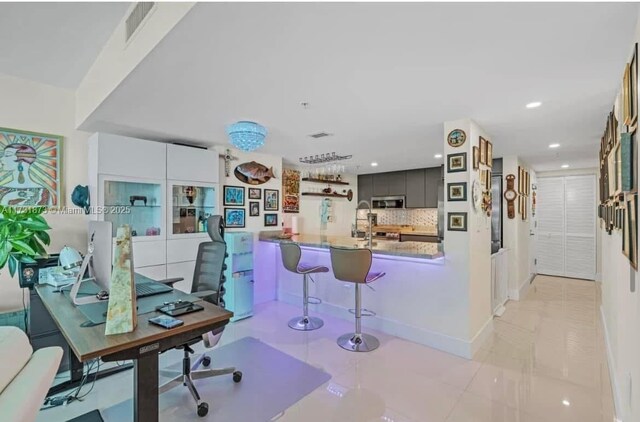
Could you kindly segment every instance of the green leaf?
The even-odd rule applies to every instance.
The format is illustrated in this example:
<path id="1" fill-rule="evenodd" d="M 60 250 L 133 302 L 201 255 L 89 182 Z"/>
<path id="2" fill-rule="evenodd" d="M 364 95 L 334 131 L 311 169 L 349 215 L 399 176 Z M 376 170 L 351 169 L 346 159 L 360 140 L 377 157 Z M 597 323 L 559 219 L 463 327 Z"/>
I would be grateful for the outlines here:
<path id="1" fill-rule="evenodd" d="M 50 237 L 48 233 L 44 231 L 39 231 L 41 232 L 36 232 L 35 235 L 44 245 L 50 245 Z"/>
<path id="2" fill-rule="evenodd" d="M 9 254 L 12 249 L 10 242 L 6 241 L 1 245 L 0 246 L 0 270 L 2 267 L 3 269 L 6 264 L 9 257 Z"/>
<path id="3" fill-rule="evenodd" d="M 22 227 L 36 231 L 41 231 L 50 229 L 50 227 L 45 223 L 38 221 L 33 220 L 33 221 L 26 220 L 21 222 Z"/>
<path id="4" fill-rule="evenodd" d="M 10 255 L 8 262 L 9 266 L 9 270 L 11 277 L 14 277 L 17 269 L 18 262 L 14 255 Z"/>
<path id="5" fill-rule="evenodd" d="M 36 263 L 35 259 L 33 259 L 33 258 L 23 254 L 21 254 L 18 259 L 22 263 L 28 263 L 33 264 L 31 263 Z"/>
<path id="6" fill-rule="evenodd" d="M 25 253 L 32 256 L 36 255 L 36 252 L 26 243 L 24 241 L 18 240 L 9 239 L 9 241 L 13 247 L 15 249 L 20 252 Z"/>

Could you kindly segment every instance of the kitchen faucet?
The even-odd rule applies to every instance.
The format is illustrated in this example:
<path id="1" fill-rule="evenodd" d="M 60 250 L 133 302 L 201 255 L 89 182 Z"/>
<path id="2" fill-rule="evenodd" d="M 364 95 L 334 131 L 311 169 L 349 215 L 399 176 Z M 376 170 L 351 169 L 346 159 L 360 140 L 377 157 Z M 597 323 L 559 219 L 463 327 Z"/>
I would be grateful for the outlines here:
<path id="1" fill-rule="evenodd" d="M 368 240 L 368 248 L 372 250 L 372 210 L 371 205 L 367 200 L 362 200 L 358 202 L 356 207 L 355 222 L 355 230 L 356 234 L 357 234 L 358 212 L 360 205 L 364 203 L 368 208 L 367 221 L 368 219 L 368 239 L 365 234 L 365 240 Z"/>

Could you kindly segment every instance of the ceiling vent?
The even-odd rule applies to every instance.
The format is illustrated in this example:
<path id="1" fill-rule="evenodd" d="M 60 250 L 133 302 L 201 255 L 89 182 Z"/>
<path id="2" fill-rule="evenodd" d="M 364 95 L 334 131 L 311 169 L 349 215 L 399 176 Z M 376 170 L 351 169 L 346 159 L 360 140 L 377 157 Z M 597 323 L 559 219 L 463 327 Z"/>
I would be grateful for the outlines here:
<path id="1" fill-rule="evenodd" d="M 153 8 L 156 2 L 138 2 L 135 6 L 130 14 L 126 20 L 126 34 L 125 41 L 128 41 L 138 28 L 145 18 Z"/>
<path id="2" fill-rule="evenodd" d="M 309 135 L 311 138 L 318 139 L 326 137 L 332 136 L 332 134 L 324 132 L 319 132 L 317 133 L 316 133 Z"/>

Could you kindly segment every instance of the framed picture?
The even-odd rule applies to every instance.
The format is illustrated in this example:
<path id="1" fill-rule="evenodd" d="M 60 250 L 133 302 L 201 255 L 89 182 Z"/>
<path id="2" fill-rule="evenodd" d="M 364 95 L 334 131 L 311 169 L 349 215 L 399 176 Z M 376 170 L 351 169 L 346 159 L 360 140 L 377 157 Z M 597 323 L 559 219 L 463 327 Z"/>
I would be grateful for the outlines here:
<path id="1" fill-rule="evenodd" d="M 634 126 L 637 124 L 638 116 L 638 62 L 637 57 L 638 45 L 637 43 L 634 45 L 632 58 L 630 64 L 630 105 L 629 103 L 630 111 L 630 121 L 629 126 Z"/>
<path id="2" fill-rule="evenodd" d="M 631 125 L 631 104 L 632 100 L 631 85 L 631 74 L 630 65 L 626 64 L 623 78 L 622 95 L 622 121 L 624 125 Z"/>
<path id="3" fill-rule="evenodd" d="M 451 202 L 462 201 L 467 201 L 467 182 L 457 182 L 455 183 L 447 183 L 447 200 Z"/>
<path id="4" fill-rule="evenodd" d="M 522 196 L 521 198 L 522 204 L 522 213 L 521 213 L 523 222 L 524 221 L 526 221 L 528 217 L 528 209 L 527 211 L 528 205 L 527 198 L 526 196 Z"/>
<path id="5" fill-rule="evenodd" d="M 278 227 L 278 214 L 272 213 L 274 214 L 269 214 L 265 213 L 264 216 L 264 225 L 269 227 L 274 226 Z"/>
<path id="6" fill-rule="evenodd" d="M 259 188 L 248 188 L 248 199 L 258 199 L 256 200 L 262 199 L 262 190 Z"/>
<path id="7" fill-rule="evenodd" d="M 625 230 L 628 237 L 628 258 L 632 267 L 637 270 L 637 195 L 633 194 L 628 196 L 626 200 L 626 221 Z"/>
<path id="8" fill-rule="evenodd" d="M 279 211 L 279 190 L 264 189 L 264 211 Z"/>
<path id="9" fill-rule="evenodd" d="M 473 149 L 473 168 L 474 170 L 478 170 L 479 169 L 480 159 L 480 152 L 479 147 L 474 146 Z"/>
<path id="10" fill-rule="evenodd" d="M 466 134 L 463 130 L 459 129 L 454 129 L 448 134 L 447 138 L 448 144 L 452 147 L 459 147 L 463 145 L 465 143 L 466 139 Z"/>
<path id="11" fill-rule="evenodd" d="M 467 156 L 466 152 L 462 153 L 451 154 L 447 155 L 447 160 L 448 166 L 447 172 L 450 173 L 459 172 L 463 172 L 467 170 Z"/>
<path id="12" fill-rule="evenodd" d="M 491 142 L 487 140 L 486 143 L 486 162 L 485 164 L 490 168 L 492 168 L 492 159 L 493 161 L 492 154 L 492 144 Z"/>
<path id="13" fill-rule="evenodd" d="M 62 136 L 5 128 L 0 128 L 0 154 L 2 160 L 1 166 L 3 173 L 0 183 L 0 205 L 16 207 L 32 206 L 58 207 L 64 205 L 64 200 L 62 182 L 62 162 L 63 140 Z"/>
<path id="14" fill-rule="evenodd" d="M 611 198 L 618 194 L 618 190 L 617 181 L 618 180 L 617 173 L 617 164 L 616 155 L 617 153 L 614 147 L 610 152 L 607 158 L 608 164 L 608 170 L 609 194 L 610 198 Z"/>
<path id="15" fill-rule="evenodd" d="M 225 227 L 230 228 L 245 228 L 245 209 L 241 208 L 224 208 Z"/>
<path id="16" fill-rule="evenodd" d="M 253 217 L 255 216 L 259 216 L 260 215 L 259 206 L 260 202 L 258 201 L 250 201 L 249 204 L 249 215 Z"/>
<path id="17" fill-rule="evenodd" d="M 467 231 L 467 212 L 450 212 L 447 219 L 448 225 L 447 229 L 450 231 Z"/>
<path id="18" fill-rule="evenodd" d="M 523 187 L 522 178 L 522 169 L 519 165 L 518 167 L 518 177 L 517 175 L 518 181 L 518 186 L 517 188 L 518 194 L 522 195 L 523 194 L 522 185 Z"/>
<path id="19" fill-rule="evenodd" d="M 230 205 L 233 206 L 244 206 L 244 202 L 245 188 L 238 186 L 232 186 L 224 185 L 223 190 L 223 205 L 226 206 Z"/>
<path id="20" fill-rule="evenodd" d="M 487 141 L 485 138 L 481 137 L 480 136 L 479 141 L 480 158 L 479 162 L 486 165 L 487 163 L 487 154 L 486 156 L 487 150 Z"/>

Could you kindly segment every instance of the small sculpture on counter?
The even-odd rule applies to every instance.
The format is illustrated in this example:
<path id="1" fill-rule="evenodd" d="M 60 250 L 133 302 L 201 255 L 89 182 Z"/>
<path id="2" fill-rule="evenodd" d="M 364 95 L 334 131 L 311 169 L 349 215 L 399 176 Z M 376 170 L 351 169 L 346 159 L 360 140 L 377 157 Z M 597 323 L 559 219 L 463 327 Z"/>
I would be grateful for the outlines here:
<path id="1" fill-rule="evenodd" d="M 129 199 L 131 206 L 134 206 L 136 200 L 137 201 L 143 201 L 145 206 L 147 205 L 147 198 L 146 196 L 138 195 L 133 195 L 129 197 Z"/>
<path id="2" fill-rule="evenodd" d="M 197 196 L 197 190 L 192 186 L 187 186 L 185 189 L 185 195 L 190 205 L 192 205 L 196 196 Z"/>

